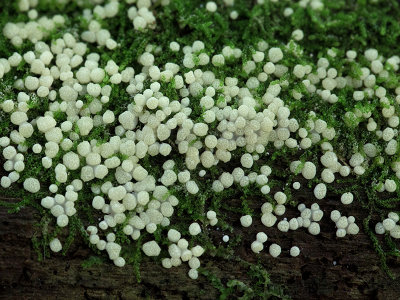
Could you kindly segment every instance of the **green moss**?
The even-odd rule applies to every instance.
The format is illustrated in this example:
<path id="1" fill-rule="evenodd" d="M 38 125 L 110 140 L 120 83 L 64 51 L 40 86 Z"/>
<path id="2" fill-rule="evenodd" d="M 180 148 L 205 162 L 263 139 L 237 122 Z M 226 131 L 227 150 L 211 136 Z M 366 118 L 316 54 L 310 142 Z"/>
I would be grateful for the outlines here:
<path id="1" fill-rule="evenodd" d="M 182 45 L 191 45 L 196 39 L 205 42 L 204 53 L 211 54 L 221 51 L 224 46 L 239 47 L 243 52 L 241 59 L 227 58 L 224 66 L 207 65 L 222 81 L 229 76 L 235 76 L 243 81 L 249 77 L 243 70 L 243 66 L 255 52 L 258 41 L 265 40 L 271 46 L 281 47 L 286 57 L 280 62 L 292 70 L 295 64 L 309 64 L 316 73 L 315 58 L 328 57 L 330 65 L 338 70 L 339 76 L 350 76 L 358 79 L 362 74 L 361 68 L 370 63 L 361 57 L 355 62 L 344 62 L 342 57 L 346 50 L 353 49 L 359 52 L 371 47 L 375 48 L 384 56 L 391 56 L 397 47 L 400 30 L 400 24 L 397 20 L 400 10 L 399 4 L 396 0 L 379 1 L 353 0 L 323 1 L 325 7 L 320 11 L 301 8 L 298 2 L 285 0 L 274 3 L 267 1 L 262 5 L 254 5 L 254 1 L 237 0 L 232 8 L 219 5 L 218 12 L 211 14 L 205 11 L 203 0 L 173 0 L 169 6 L 157 8 L 157 28 L 153 30 L 134 31 L 130 20 L 126 18 L 127 4 L 122 1 L 117 17 L 105 21 L 95 17 L 121 45 L 118 51 L 109 51 L 103 47 L 88 45 L 88 53 L 93 51 L 100 52 L 102 67 L 109 58 L 114 60 L 121 70 L 128 66 L 133 67 L 137 72 L 141 68 L 137 60 L 148 44 L 163 47 L 162 52 L 154 58 L 159 66 L 168 62 L 181 63 L 183 58 L 182 52 L 174 53 L 169 48 L 169 42 L 176 41 Z M 321 100 L 319 96 L 310 94 L 302 82 L 288 73 L 274 81 L 269 80 L 253 91 L 261 111 L 267 107 L 261 100 L 268 86 L 288 81 L 290 86 L 283 88 L 280 96 L 290 108 L 292 117 L 298 119 L 301 127 L 305 126 L 311 110 L 316 111 L 316 118 L 322 118 L 339 133 L 331 144 L 340 151 L 340 160 L 347 160 L 367 142 L 376 144 L 383 156 L 384 144 L 372 133 L 366 132 L 364 120 L 353 115 L 344 118 L 344 112 L 373 112 L 372 116 L 379 125 L 386 124 L 379 111 L 384 107 L 376 97 L 358 102 L 352 100 L 353 89 L 345 88 L 337 91 L 338 101 L 335 106 Z M 243 188 L 237 185 L 220 193 L 215 193 L 209 188 L 222 171 L 213 166 L 204 178 L 198 177 L 196 169 L 192 177 L 198 183 L 202 193 L 195 196 L 188 194 L 182 185 L 177 185 L 169 191 L 181 201 L 172 220 L 173 226 L 184 234 L 188 233 L 188 224 L 194 221 L 206 222 L 204 215 L 208 209 L 216 210 L 219 220 L 218 226 L 225 231 L 233 232 L 231 216 L 249 214 L 256 216 L 260 213 L 252 208 L 253 199 L 275 203 L 270 195 L 262 195 L 255 183 Z M 361 208 L 368 210 L 368 215 L 363 224 L 382 263 L 383 269 L 390 273 L 386 259 L 399 256 L 398 247 L 388 235 L 381 243 L 369 227 L 373 216 L 383 217 L 387 210 L 399 210 L 400 192 L 396 191 L 393 197 L 380 197 L 376 190 L 379 185 L 371 189 L 371 181 L 375 183 L 382 182 L 388 177 L 391 163 L 400 157 L 396 155 L 392 157 L 385 156 L 385 164 L 371 161 L 364 175 L 354 178 L 337 178 L 338 187 L 328 187 L 330 192 L 340 193 L 351 190 Z M 23 199 L 16 203 L 0 200 L 0 205 L 8 208 L 10 212 L 17 212 L 23 207 L 34 206 L 43 218 L 37 224 L 38 231 L 31 240 L 40 260 L 49 256 L 48 243 L 61 231 L 59 227 L 49 234 L 48 227 L 56 223 L 40 205 L 40 198 L 47 196 L 45 184 L 39 194 L 31 195 L 20 189 L 0 189 L 3 195 Z M 297 205 L 288 188 L 296 177 L 283 167 L 296 159 L 318 163 L 317 151 L 324 139 L 299 155 L 296 150 L 285 147 L 278 150 L 270 143 L 266 149 L 266 154 L 260 155 L 260 162 L 273 166 L 273 172 L 268 185 L 272 188 L 281 188 L 286 183 L 285 192 L 291 205 Z M 260 264 L 247 265 L 252 285 L 233 279 L 225 284 L 217 277 L 206 270 L 201 271 L 221 293 L 221 299 L 226 299 L 237 293 L 246 298 L 284 297 L 282 290 L 272 288 L 267 272 Z M 76 33 L 87 29 L 88 21 L 74 12 L 85 7 L 93 7 L 87 0 L 79 9 L 75 0 L 64 6 L 52 0 L 40 0 L 37 11 L 51 15 L 60 13 L 67 17 L 66 25 L 49 33 L 47 41 L 61 37 L 66 32 Z M 63 252 L 64 256 L 76 238 L 84 239 L 89 245 L 84 227 L 97 222 L 98 215 L 92 211 L 90 186 L 86 184 L 76 203 L 78 214 L 70 219 L 70 225 Z M 128 246 L 123 255 L 129 264 L 133 264 L 136 277 L 140 282 L 141 243 L 146 240 L 146 234 L 137 241 L 132 241 L 122 232 L 125 223 L 116 227 L 117 241 Z M 38 156 L 27 154 L 25 159 L 26 169 L 18 183 L 29 177 L 41 176 L 41 180 L 47 184 L 56 182 L 52 171 L 44 169 Z M 28 66 L 22 63 L 0 81 L 0 103 L 8 99 L 15 99 L 18 91 L 13 88 L 14 77 L 25 78 L 28 74 Z M 126 84 L 112 85 L 111 101 L 103 106 L 103 112 L 109 108 L 117 115 L 126 109 L 133 100 L 126 92 Z M 191 244 L 200 243 L 216 255 L 227 255 L 232 263 L 232 248 L 242 239 L 238 237 L 231 240 L 227 248 L 214 246 L 208 232 L 190 239 Z M 2 4 L 0 15 L 0 29 L 8 22 L 25 22 L 29 19 L 15 10 L 15 2 L 9 1 Z M 26 42 L 17 50 L 0 34 L 0 57 L 8 57 L 15 51 L 23 53 L 34 48 L 32 42 Z M 161 166 L 165 159 L 147 156 L 140 161 L 154 178 L 159 178 L 163 171 Z M 29 118 L 44 113 L 49 104 L 49 99 L 35 97 L 31 94 Z M 99 145 L 107 141 L 113 130 L 112 126 L 100 126 L 92 130 L 88 138 L 97 140 Z M 386 63 L 385 68 L 389 74 L 388 78 L 377 77 L 377 84 L 382 84 L 390 90 L 399 84 L 399 77 Z M 162 82 L 160 91 L 172 101 L 181 99 L 173 79 L 169 82 Z M 204 91 L 190 99 L 193 110 L 191 117 L 198 122 L 202 121 L 204 110 L 199 104 Z M 4 113 L 0 111 L 0 136 L 8 135 L 14 128 Z M 45 144 L 44 137 L 36 133 L 24 143 L 29 147 L 36 143 Z M 300 28 L 304 31 L 305 38 L 297 43 L 290 39 L 293 30 Z M 103 257 L 92 256 L 84 263 L 84 267 L 89 267 L 102 263 Z M 184 170 L 184 159 L 176 154 L 175 148 L 173 156 L 177 170 Z M 163 228 L 158 228 L 154 238 L 161 243 L 165 243 L 162 237 L 167 231 Z M 53 114 L 57 122 L 66 121 L 66 115 L 60 110 Z M 217 89 L 217 106 L 226 101 L 221 89 Z M 233 161 L 237 161 L 244 152 L 241 148 L 232 153 Z M 290 17 L 283 17 L 283 10 L 287 7 L 293 8 L 294 12 Z M 236 21 L 230 20 L 229 13 L 234 10 L 240 14 Z M 258 62 L 251 76 L 262 71 L 263 64 Z M 399 106 L 394 100 L 393 90 L 388 97 L 398 112 Z M 116 183 L 113 170 L 104 180 Z M 233 97 L 229 106 L 239 107 L 238 97 Z M 58 163 L 65 152 L 61 151 L 53 161 L 53 166 Z M 236 208 L 229 202 L 232 198 L 242 200 Z M 293 96 L 293 90 L 303 95 L 302 100 L 296 100 Z M 94 97 L 85 96 L 85 107 L 89 106 Z M 327 55 L 327 48 L 338 54 L 336 58 Z M 211 132 L 216 133 L 216 122 L 210 124 Z M 70 172 L 70 178 L 77 178 L 80 172 Z M 315 179 L 307 184 L 311 188 L 319 179 Z M 109 84 L 109 75 L 100 85 Z M 147 89 L 151 83 L 147 80 L 144 85 Z M 102 181 L 97 180 L 92 185 L 100 185 Z M 79 128 L 75 126 L 74 131 L 79 133 Z M 393 178 L 399 185 L 399 179 Z"/>
<path id="2" fill-rule="evenodd" d="M 82 262 L 81 265 L 84 269 L 89 269 L 94 267 L 95 266 L 101 265 L 105 263 L 104 259 L 102 257 L 94 256 L 90 256 L 90 257 Z"/>

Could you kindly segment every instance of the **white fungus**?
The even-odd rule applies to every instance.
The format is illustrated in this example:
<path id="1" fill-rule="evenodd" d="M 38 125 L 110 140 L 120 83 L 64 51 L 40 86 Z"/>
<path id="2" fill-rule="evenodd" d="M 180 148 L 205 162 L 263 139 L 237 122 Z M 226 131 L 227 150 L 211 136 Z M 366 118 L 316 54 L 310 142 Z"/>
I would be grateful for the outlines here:
<path id="1" fill-rule="evenodd" d="M 300 253 L 300 249 L 296 246 L 292 246 L 290 249 L 290 255 L 293 257 L 297 257 Z"/>
<path id="2" fill-rule="evenodd" d="M 16 51 L 8 57 L 0 58 L 0 78 L 6 78 L 16 95 L 9 98 L 7 87 L 0 108 L 6 129 L 0 139 L 5 173 L 0 180 L 1 186 L 6 189 L 21 182 L 28 193 L 48 192 L 39 200 L 42 207 L 49 210 L 59 227 L 67 226 L 82 202 L 88 200 L 100 218 L 87 228 L 89 242 L 101 251 L 105 250 L 115 266 L 122 267 L 127 263 L 121 255 L 122 246 L 116 243 L 119 225 L 128 239 L 138 240 L 146 232 L 146 241 L 141 248 L 146 256 L 159 256 L 163 248 L 171 256 L 162 259 L 162 266 L 168 269 L 188 262 L 190 279 L 199 277 L 200 257 L 205 250 L 174 228 L 174 213 L 182 202 L 197 201 L 200 206 L 219 207 L 213 200 L 231 189 L 261 192 L 261 223 L 268 228 L 276 225 L 279 231 L 304 230 L 313 235 L 319 235 L 325 210 L 323 202 L 313 203 L 309 209 L 303 202 L 298 206 L 299 217 L 285 218 L 293 194 L 310 185 L 316 199 L 323 200 L 329 192 L 338 193 L 329 185 L 335 182 L 340 185 L 341 177 L 380 178 L 371 186 L 380 193 L 394 193 L 398 190 L 397 181 L 400 177 L 400 163 L 397 159 L 400 89 L 391 85 L 393 73 L 399 71 L 400 59 L 396 56 L 386 58 L 374 48 L 365 51 L 326 49 L 326 57 L 301 57 L 307 54 L 302 42 L 308 38 L 302 28 L 294 27 L 289 32 L 289 39 L 275 48 L 263 39 L 250 46 L 251 54 L 230 44 L 216 47 L 199 40 L 187 45 L 178 37 L 177 41 L 166 41 L 167 45 L 141 44 L 138 54 L 125 61 L 111 60 L 124 44 L 112 30 L 104 27 L 111 19 L 125 13 L 136 35 L 145 35 L 159 26 L 160 10 L 171 1 L 127 0 L 126 12 L 120 12 L 118 1 L 97 4 L 93 7 L 84 9 L 81 16 L 88 26 L 79 33 L 79 26 L 70 33 L 60 27 L 69 23 L 65 16 L 57 15 L 46 17 L 37 7 L 37 0 L 22 0 L 17 3 L 18 9 L 26 14 L 29 22 L 7 23 L 1 31 Z M 237 8 L 234 0 L 207 1 L 199 7 L 211 17 L 219 19 L 226 8 L 232 22 L 246 15 Z M 207 210 L 199 217 L 204 223 L 193 222 L 186 225 L 190 236 L 197 236 L 204 230 L 221 230 L 216 225 L 225 225 L 214 210 Z M 336 209 L 329 214 L 336 227 L 336 236 L 340 238 L 358 233 L 360 229 L 353 216 L 344 216 Z M 400 238 L 399 215 L 392 211 L 375 225 L 375 233 Z M 276 179 L 285 174 L 273 164 L 264 166 L 262 160 L 285 154 L 280 163 L 292 157 L 298 157 L 287 164 L 293 177 L 278 187 Z M 262 252 L 269 236 L 261 230 L 249 247 L 255 253 Z M 365 142 L 342 140 L 343 133 L 356 130 L 368 132 Z M 320 0 L 299 1 L 299 7 L 320 10 L 325 7 Z M 355 191 L 341 193 L 341 204 L 350 205 L 356 195 Z M 151 236 L 160 234 L 159 228 L 165 228 L 168 245 L 156 242 Z M 236 66 L 240 73 L 221 77 L 219 70 Z M 240 222 L 243 227 L 250 227 L 254 221 L 250 215 L 241 215 Z M 59 252 L 63 248 L 57 237 L 48 244 L 53 252 Z M 271 256 L 278 257 L 282 251 L 279 245 L 271 244 L 268 249 Z M 288 18 L 295 13 L 292 7 L 280 7 L 282 17 Z M 345 128 L 332 123 L 326 114 L 332 107 L 332 114 Z M 335 109 L 343 105 L 343 97 L 348 97 L 342 117 Z M 289 249 L 292 257 L 300 255 L 300 247 L 294 246 Z M 332 61 L 341 57 L 345 63 L 339 70 Z M 371 167 L 379 171 L 385 165 L 383 174 L 370 173 Z M 51 37 L 50 31 L 62 32 L 60 37 Z M 305 119 L 297 119 L 299 109 L 304 113 Z M 227 243 L 231 237 L 224 233 L 222 241 Z M 378 106 L 363 105 L 378 100 Z M 308 107 L 309 97 L 317 101 Z M 265 0 L 258 0 L 256 5 L 264 5 Z M 32 49 L 25 48 L 27 40 Z"/>
<path id="3" fill-rule="evenodd" d="M 272 243 L 274 244 L 271 244 L 269 248 L 269 252 L 272 257 L 278 257 L 281 253 L 281 248 L 278 244 Z"/>
<path id="4" fill-rule="evenodd" d="M 240 219 L 241 224 L 243 227 L 247 227 L 251 226 L 252 222 L 252 217 L 249 215 L 244 215 L 246 216 L 242 216 Z"/>
<path id="5" fill-rule="evenodd" d="M 201 228 L 199 224 L 197 223 L 192 223 L 189 227 L 189 232 L 192 236 L 199 235 L 197 234 L 201 233 Z"/>
<path id="6" fill-rule="evenodd" d="M 59 239 L 57 238 L 55 238 L 50 241 L 50 248 L 53 252 L 57 252 L 61 251 L 62 247 L 62 245 Z"/>
<path id="7" fill-rule="evenodd" d="M 29 178 L 25 179 L 25 180 L 23 184 L 24 188 L 24 189 L 31 193 L 37 193 L 40 189 L 40 181 L 35 178 Z"/>
<path id="8" fill-rule="evenodd" d="M 157 256 L 160 254 L 161 250 L 161 249 L 157 243 L 156 241 L 150 241 L 145 243 L 144 243 L 142 247 L 143 252 L 148 256 Z"/>

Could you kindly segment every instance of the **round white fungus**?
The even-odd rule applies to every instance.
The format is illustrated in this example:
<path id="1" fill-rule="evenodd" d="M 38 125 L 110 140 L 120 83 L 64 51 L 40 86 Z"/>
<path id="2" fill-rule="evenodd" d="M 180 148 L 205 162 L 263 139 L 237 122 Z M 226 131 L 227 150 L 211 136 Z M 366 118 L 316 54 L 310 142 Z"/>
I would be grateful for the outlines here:
<path id="1" fill-rule="evenodd" d="M 142 247 L 143 252 L 148 256 L 157 256 L 160 254 L 161 250 L 161 249 L 157 243 L 156 241 L 150 241 L 145 243 L 144 243 Z"/>
<path id="2" fill-rule="evenodd" d="M 23 184 L 24 189 L 28 191 L 29 192 L 33 193 L 37 193 L 40 189 L 40 181 L 35 178 L 26 178 Z"/>
<path id="3" fill-rule="evenodd" d="M 297 257 L 300 253 L 300 249 L 296 246 L 292 246 L 290 250 L 290 255 L 293 257 Z"/>
<path id="4" fill-rule="evenodd" d="M 281 248 L 278 244 L 272 243 L 274 244 L 271 244 L 269 248 L 269 252 L 272 257 L 278 257 L 281 253 Z"/>
<path id="5" fill-rule="evenodd" d="M 51 240 L 49 246 L 50 244 L 50 248 L 53 252 L 57 252 L 61 251 L 62 247 L 62 245 L 58 238 L 55 238 Z"/>
<path id="6" fill-rule="evenodd" d="M 189 232 L 192 236 L 199 235 L 197 234 L 201 233 L 201 228 L 199 224 L 197 223 L 192 223 L 189 227 Z"/>
<path id="7" fill-rule="evenodd" d="M 252 222 L 252 217 L 249 215 L 244 215 L 246 216 L 242 216 L 240 219 L 241 224 L 243 227 L 247 227 L 251 226 Z"/>

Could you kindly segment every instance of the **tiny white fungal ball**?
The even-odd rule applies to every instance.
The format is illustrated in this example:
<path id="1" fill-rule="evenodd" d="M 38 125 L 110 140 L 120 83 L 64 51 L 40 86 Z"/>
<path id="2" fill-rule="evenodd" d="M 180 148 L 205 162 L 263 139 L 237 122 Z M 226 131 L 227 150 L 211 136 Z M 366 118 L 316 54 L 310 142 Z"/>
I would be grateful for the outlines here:
<path id="1" fill-rule="evenodd" d="M 191 279 L 196 280 L 198 277 L 198 271 L 195 269 L 190 269 L 188 273 L 188 275 Z"/>
<path id="2" fill-rule="evenodd" d="M 125 263 L 125 259 L 123 257 L 119 257 L 113 260 L 114 264 L 118 267 L 124 267 L 126 262 Z"/>
<path id="3" fill-rule="evenodd" d="M 72 170 L 76 170 L 79 168 L 80 162 L 79 157 L 76 153 L 72 152 L 67 152 L 63 157 L 63 163 L 68 169 Z"/>
<path id="4" fill-rule="evenodd" d="M 195 222 L 193 223 L 189 226 L 189 233 L 193 236 L 195 236 L 199 234 L 200 232 L 201 234 L 201 228 L 199 224 Z"/>
<path id="5" fill-rule="evenodd" d="M 317 210 L 312 210 L 312 220 L 317 222 L 321 220 L 323 216 L 323 211 L 319 209 L 315 209 Z"/>
<path id="6" fill-rule="evenodd" d="M 389 218 L 396 222 L 400 221 L 398 220 L 400 219 L 398 214 L 394 212 L 390 212 L 388 215 Z"/>
<path id="7" fill-rule="evenodd" d="M 290 255 L 293 257 L 297 257 L 300 253 L 300 249 L 296 246 L 292 246 L 294 247 L 291 247 L 290 251 Z"/>
<path id="8" fill-rule="evenodd" d="M 225 243 L 229 241 L 229 236 L 228 235 L 224 235 L 222 239 Z"/>
<path id="9" fill-rule="evenodd" d="M 301 217 L 304 219 L 310 219 L 312 215 L 312 210 L 307 208 L 306 209 L 304 204 L 304 209 L 302 206 L 301 210 L 302 208 L 301 213 Z M 299 210 L 300 212 L 300 208 L 299 206 Z"/>
<path id="10" fill-rule="evenodd" d="M 267 214 L 263 214 L 261 220 L 263 224 L 267 227 L 273 227 L 277 220 L 277 217 L 271 213 L 265 213 Z"/>
<path id="11" fill-rule="evenodd" d="M 256 236 L 256 240 L 262 243 L 265 243 L 268 239 L 267 233 L 266 235 L 264 232 L 258 232 Z"/>
<path id="12" fill-rule="evenodd" d="M 241 224 L 243 227 L 247 227 L 251 226 L 252 222 L 252 217 L 249 215 L 244 215 L 246 216 L 242 216 L 240 219 Z"/>
<path id="13" fill-rule="evenodd" d="M 64 227 L 68 225 L 69 221 L 69 219 L 67 215 L 66 214 L 62 214 L 57 217 L 57 225 L 60 227 Z"/>
<path id="14" fill-rule="evenodd" d="M 176 243 L 180 240 L 181 236 L 181 233 L 178 231 L 174 229 L 170 229 L 168 232 L 168 239 L 172 242 Z"/>
<path id="15" fill-rule="evenodd" d="M 188 241 L 187 240 L 182 238 L 182 239 L 179 240 L 177 244 L 180 249 L 183 250 L 187 249 L 188 245 Z"/>
<path id="16" fill-rule="evenodd" d="M 350 234 L 354 235 L 358 234 L 359 230 L 358 224 L 357 226 L 355 223 L 352 223 L 348 225 L 347 229 L 347 233 Z"/>
<path id="17" fill-rule="evenodd" d="M 55 184 L 51 184 L 49 187 L 49 191 L 52 193 L 57 193 L 58 189 L 58 186 Z"/>
<path id="18" fill-rule="evenodd" d="M 316 211 L 320 209 L 319 205 L 317 203 L 313 203 L 310 208 L 311 208 L 312 211 Z"/>
<path id="19" fill-rule="evenodd" d="M 263 195 L 269 194 L 270 190 L 270 187 L 267 185 L 263 185 L 265 186 L 262 186 L 260 190 L 262 194 L 265 194 Z"/>
<path id="20" fill-rule="evenodd" d="M 384 220 L 383 220 L 382 224 L 386 231 L 390 231 L 394 228 L 396 224 L 395 223 L 392 219 L 388 218 Z"/>
<path id="21" fill-rule="evenodd" d="M 107 241 L 106 246 L 106 250 L 108 254 L 110 259 L 113 260 L 117 259 L 119 256 L 121 250 L 121 246 L 119 244 L 115 243 L 112 241 Z"/>
<path id="22" fill-rule="evenodd" d="M 285 203 L 287 199 L 286 193 L 285 195 L 284 193 L 279 191 L 274 194 L 274 198 L 278 204 L 282 204 L 281 205 Z"/>
<path id="23" fill-rule="evenodd" d="M 251 249 L 254 253 L 258 253 L 263 250 L 264 247 L 262 243 L 256 240 L 257 241 L 253 241 L 251 245 Z"/>
<path id="24" fill-rule="evenodd" d="M 76 123 L 79 129 L 79 132 L 81 136 L 85 136 L 89 134 L 89 133 L 92 129 L 94 125 L 93 124 L 93 119 L 89 117 L 81 117 Z"/>
<path id="25" fill-rule="evenodd" d="M 337 221 L 336 223 L 336 227 L 339 229 L 345 229 L 348 225 L 348 221 L 346 217 L 345 216 L 341 216 Z"/>
<path id="26" fill-rule="evenodd" d="M 110 124 L 114 122 L 115 120 L 115 116 L 113 112 L 109 110 L 108 110 L 103 114 L 102 119 L 105 124 Z"/>
<path id="27" fill-rule="evenodd" d="M 395 228 L 393 228 L 390 232 L 390 236 L 396 239 L 400 239 L 400 225 L 396 225 Z"/>
<path id="28" fill-rule="evenodd" d="M 301 224 L 301 222 L 300 224 L 297 218 L 292 218 L 291 220 L 290 218 L 289 225 L 289 229 L 292 230 L 297 230 Z M 299 218 L 302 220 L 300 216 Z"/>
<path id="29" fill-rule="evenodd" d="M 331 220 L 336 223 L 339 219 L 341 217 L 341 213 L 337 210 L 333 210 L 330 215 Z"/>
<path id="30" fill-rule="evenodd" d="M 397 186 L 395 181 L 390 179 L 386 179 L 385 182 L 384 186 L 386 191 L 387 191 L 391 193 L 395 192 L 397 188 Z"/>
<path id="31" fill-rule="evenodd" d="M 237 11 L 236 12 L 235 10 L 230 13 L 230 18 L 234 20 L 236 20 L 237 19 L 239 15 Z"/>
<path id="32" fill-rule="evenodd" d="M 57 238 L 53 238 L 55 239 L 51 240 L 49 245 L 51 250 L 54 252 L 58 252 L 62 249 L 62 245 L 59 239 Z"/>
<path id="33" fill-rule="evenodd" d="M 272 213 L 273 211 L 273 207 L 271 203 L 267 202 L 266 202 L 261 206 L 261 210 L 263 214 L 265 214 Z"/>
<path id="34" fill-rule="evenodd" d="M 204 252 L 205 250 L 200 246 L 198 245 L 196 246 L 191 249 L 193 256 L 198 257 L 200 257 Z"/>
<path id="35" fill-rule="evenodd" d="M 46 208 L 51 209 L 54 205 L 55 203 L 54 198 L 50 197 L 46 197 L 41 200 L 41 205 Z"/>
<path id="36" fill-rule="evenodd" d="M 208 211 L 206 215 L 207 219 L 211 220 L 216 218 L 216 212 L 211 210 L 209 211 Z"/>
<path id="37" fill-rule="evenodd" d="M 327 189 L 325 184 L 324 183 L 320 183 L 316 185 L 314 189 L 314 195 L 317 199 L 321 200 L 322 199 L 326 196 Z"/>
<path id="38" fill-rule="evenodd" d="M 241 165 L 245 168 L 251 168 L 253 164 L 253 157 L 248 153 L 244 154 L 243 154 L 241 158 Z"/>
<path id="39" fill-rule="evenodd" d="M 15 124 L 16 125 L 20 125 L 24 123 L 28 120 L 28 117 L 25 112 L 20 111 L 16 111 L 12 113 L 10 119 L 11 123 Z"/>
<path id="40" fill-rule="evenodd" d="M 271 244 L 269 248 L 269 252 L 272 257 L 278 257 L 281 253 L 281 248 L 278 244 L 272 243 L 274 244 Z"/>
<path id="41" fill-rule="evenodd" d="M 378 222 L 375 226 L 375 230 L 376 234 L 383 234 L 385 233 L 385 229 L 382 223 L 380 222 Z"/>
<path id="42" fill-rule="evenodd" d="M 309 233 L 313 235 L 318 235 L 320 232 L 320 228 L 319 224 L 315 222 L 311 222 L 310 226 L 308 228 Z"/>
<path id="43" fill-rule="evenodd" d="M 11 182 L 12 183 L 10 178 L 6 176 L 2 176 L 1 179 L 1 185 L 3 188 L 7 188 L 11 186 Z"/>
<path id="44" fill-rule="evenodd" d="M 115 234 L 111 232 L 112 233 L 108 233 L 106 237 L 107 241 L 110 242 L 115 242 L 116 236 Z"/>
<path id="45" fill-rule="evenodd" d="M 99 241 L 100 239 L 98 235 L 96 234 L 91 234 L 89 238 L 90 243 L 96 245 Z"/>
<path id="46" fill-rule="evenodd" d="M 42 150 L 42 146 L 39 144 L 34 144 L 32 147 L 32 151 L 37 154 L 41 152 Z"/>
<path id="47" fill-rule="evenodd" d="M 341 176 L 346 177 L 349 175 L 351 170 L 349 166 L 341 166 L 339 170 L 339 172 Z"/>
<path id="48" fill-rule="evenodd" d="M 162 259 L 162 266 L 167 269 L 173 268 L 172 267 L 171 259 L 167 258 L 163 258 L 165 259 Z"/>
<path id="49" fill-rule="evenodd" d="M 197 194 L 199 190 L 199 189 L 198 185 L 193 181 L 191 180 L 186 183 L 186 187 L 187 191 L 191 194 Z"/>
<path id="50" fill-rule="evenodd" d="M 176 52 L 178 52 L 180 50 L 180 46 L 177 42 L 173 41 L 174 42 L 171 42 L 169 46 L 171 50 L 171 51 Z"/>
<path id="51" fill-rule="evenodd" d="M 332 183 L 335 179 L 334 173 L 329 169 L 324 169 L 321 173 L 321 177 L 324 182 L 328 183 Z"/>
<path id="52" fill-rule="evenodd" d="M 346 230 L 342 228 L 339 228 L 336 232 L 336 236 L 340 238 L 342 238 L 346 236 Z"/>
<path id="53" fill-rule="evenodd" d="M 299 182 L 294 182 L 293 184 L 293 188 L 296 190 L 300 189 L 301 185 Z"/>
<path id="54" fill-rule="evenodd" d="M 355 223 L 355 217 L 353 216 L 349 216 L 348 218 L 348 222 L 349 224 L 354 223 Z"/>
<path id="55" fill-rule="evenodd" d="M 40 132 L 46 132 L 48 131 L 56 126 L 56 122 L 53 117 L 49 116 L 44 116 L 46 117 L 41 117 L 37 120 L 36 124 Z"/>
<path id="56" fill-rule="evenodd" d="M 37 179 L 33 178 L 28 178 L 24 181 L 23 185 L 24 189 L 28 191 L 29 192 L 33 193 L 37 193 L 40 189 L 40 183 Z"/>
<path id="57" fill-rule="evenodd" d="M 269 60 L 273 63 L 275 63 L 279 61 L 283 58 L 283 53 L 281 49 L 279 48 L 270 48 L 268 54 Z"/>
<path id="58" fill-rule="evenodd" d="M 153 241 L 146 242 L 142 247 L 143 252 L 148 256 L 157 256 L 160 254 L 161 250 L 161 249 L 156 241 L 153 240 Z"/>
<path id="59" fill-rule="evenodd" d="M 314 178 L 316 174 L 316 166 L 311 162 L 307 162 L 309 161 L 305 162 L 304 166 L 302 170 L 302 175 L 305 177 L 303 178 L 309 179 L 309 180 Z"/>
<path id="60" fill-rule="evenodd" d="M 304 34 L 302 30 L 301 29 L 297 29 L 293 31 L 292 34 L 293 39 L 296 39 L 294 40 L 299 41 L 303 39 L 304 38 Z"/>
<path id="61" fill-rule="evenodd" d="M 12 146 L 6 146 L 8 147 L 4 148 L 2 154 L 3 152 L 3 157 L 8 160 L 14 159 L 14 158 L 17 154 L 17 153 L 16 149 Z"/>
<path id="62" fill-rule="evenodd" d="M 347 193 L 342 194 L 341 199 L 342 204 L 347 205 L 351 204 L 353 201 L 353 194 L 351 192 L 347 192 Z"/>
<path id="63" fill-rule="evenodd" d="M 92 204 L 93 208 L 100 210 L 104 207 L 105 203 L 105 201 L 103 197 L 99 196 L 95 196 L 92 201 Z"/>
<path id="64" fill-rule="evenodd" d="M 277 226 L 279 231 L 280 230 L 282 232 L 288 232 L 289 228 L 289 222 L 285 220 L 281 220 L 278 224 Z"/>
<path id="65" fill-rule="evenodd" d="M 137 195 L 137 201 L 139 204 L 144 206 L 149 202 L 150 198 L 149 193 L 145 191 L 140 191 Z"/>
<path id="66" fill-rule="evenodd" d="M 217 6 L 215 2 L 213 1 L 209 1 L 208 3 L 207 1 L 206 7 L 207 11 L 211 12 L 215 12 L 217 10 Z"/>
<path id="67" fill-rule="evenodd" d="M 156 231 L 157 227 L 158 226 L 154 223 L 150 223 L 146 225 L 146 231 L 149 233 L 154 233 Z"/>

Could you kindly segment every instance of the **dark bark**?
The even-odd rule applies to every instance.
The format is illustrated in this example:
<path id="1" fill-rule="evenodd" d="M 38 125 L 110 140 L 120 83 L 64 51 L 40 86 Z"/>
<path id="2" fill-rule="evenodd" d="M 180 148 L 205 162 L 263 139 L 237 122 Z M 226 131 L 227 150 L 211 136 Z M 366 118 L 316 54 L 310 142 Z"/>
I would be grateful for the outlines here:
<path id="1" fill-rule="evenodd" d="M 35 230 L 33 225 L 37 219 L 35 211 L 30 208 L 23 209 L 17 214 L 8 214 L 6 208 L 0 208 L 0 298 L 11 299 L 132 299 L 217 299 L 219 292 L 201 275 L 198 280 L 190 280 L 187 275 L 187 264 L 167 271 L 158 264 L 151 261 L 144 261 L 141 265 L 142 283 L 137 283 L 132 267 L 118 268 L 108 263 L 84 269 L 81 263 L 91 255 L 91 251 L 83 244 L 74 245 L 66 256 L 55 254 L 41 262 L 37 261 L 37 255 L 33 250 L 31 240 Z M 270 274 L 272 282 L 283 287 L 288 295 L 295 299 L 400 299 L 400 284 L 398 280 L 392 280 L 382 272 L 379 260 L 368 237 L 362 231 L 356 236 L 347 236 L 341 239 L 336 239 L 334 225 L 329 219 L 329 212 L 337 206 L 337 200 L 326 199 L 321 206 L 325 214 L 321 224 L 321 235 L 312 236 L 302 229 L 284 234 L 274 229 L 266 229 L 257 219 L 250 228 L 242 228 L 237 221 L 233 222 L 235 229 L 234 235 L 243 234 L 243 239 L 235 254 L 249 262 L 256 263 L 258 258 L 250 249 L 250 244 L 258 231 L 266 231 L 270 241 L 282 245 L 283 254 L 277 259 L 271 258 L 265 250 L 259 255 L 260 260 Z M 237 264 L 216 258 L 205 256 L 202 260 L 202 265 L 210 269 L 225 281 L 235 278 L 247 282 L 247 270 Z M 347 207 L 340 206 L 346 215 L 354 215 L 361 228 L 366 213 L 354 204 Z M 301 255 L 297 258 L 291 258 L 287 253 L 292 244 L 301 247 Z M 390 260 L 388 265 L 396 275 L 400 275 L 400 261 Z M 212 228 L 212 235 L 215 243 L 222 243 L 222 232 Z M 238 216 L 232 216 L 232 220 L 238 220 Z M 287 217 L 298 213 L 292 211 Z M 303 200 L 309 205 L 311 200 Z"/>

